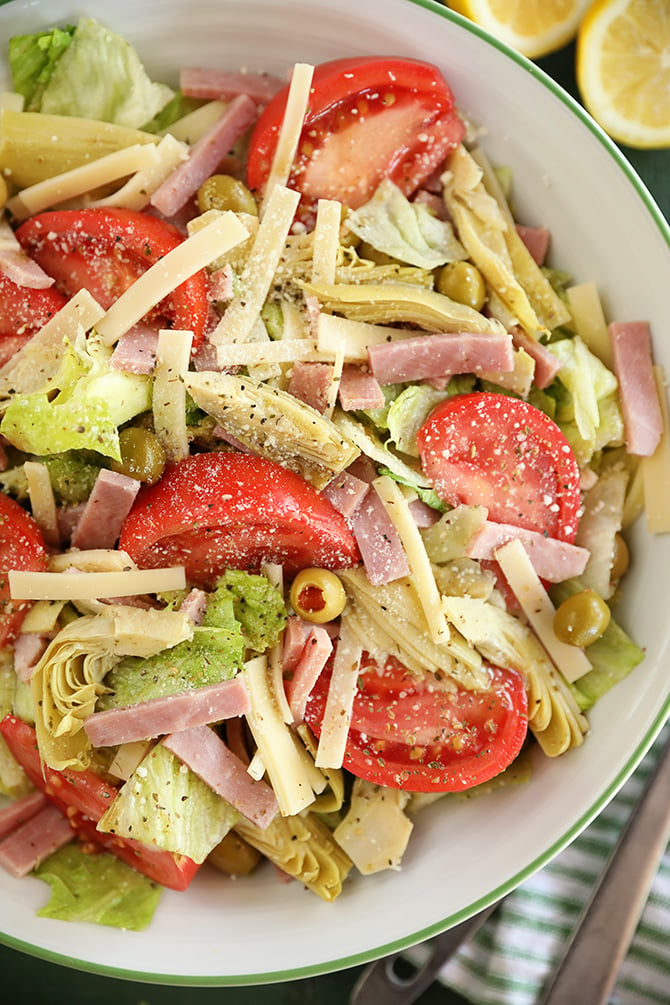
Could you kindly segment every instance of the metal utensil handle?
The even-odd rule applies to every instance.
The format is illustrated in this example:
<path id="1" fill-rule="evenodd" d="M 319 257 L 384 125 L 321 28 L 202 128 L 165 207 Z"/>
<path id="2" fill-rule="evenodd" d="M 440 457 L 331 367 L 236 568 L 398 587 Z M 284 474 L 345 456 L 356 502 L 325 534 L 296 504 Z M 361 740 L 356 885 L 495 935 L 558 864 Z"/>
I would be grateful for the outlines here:
<path id="1" fill-rule="evenodd" d="M 403 953 L 396 953 L 373 962 L 363 972 L 354 986 L 350 999 L 350 1005 L 411 1005 L 433 983 L 442 967 L 464 942 L 479 929 L 499 904 L 495 903 L 483 911 L 422 944 L 430 953 L 428 959 L 408 978 L 401 978 L 394 971 L 394 964 Z"/>
<path id="2" fill-rule="evenodd" d="M 553 974 L 540 1005 L 572 1005 L 576 1002 L 587 1002 L 591 1005 L 605 1005 L 616 980 L 646 901 L 660 861 L 670 838 L 670 742 L 668 742 L 639 802 L 633 810 L 596 888 L 577 925 L 563 957 Z"/>

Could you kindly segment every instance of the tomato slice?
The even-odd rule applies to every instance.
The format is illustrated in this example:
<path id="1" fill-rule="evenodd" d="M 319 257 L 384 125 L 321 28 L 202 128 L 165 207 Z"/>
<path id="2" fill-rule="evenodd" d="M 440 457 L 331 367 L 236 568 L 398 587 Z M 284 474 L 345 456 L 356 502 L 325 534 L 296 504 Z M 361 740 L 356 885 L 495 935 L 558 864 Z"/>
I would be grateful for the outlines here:
<path id="1" fill-rule="evenodd" d="M 0 492 L 0 647 L 16 638 L 26 613 L 31 606 L 30 602 L 11 599 L 7 573 L 12 570 L 45 571 L 47 567 L 47 555 L 44 539 L 41 531 L 33 519 L 19 504 L 9 497 Z"/>
<path id="2" fill-rule="evenodd" d="M 581 502 L 578 466 L 572 450 L 560 429 L 552 419 L 529 403 L 503 394 L 475 392 L 448 399 L 436 407 L 418 431 L 417 444 L 423 468 L 440 498 L 454 506 L 460 503 L 487 506 L 490 520 L 543 532 L 548 536 L 570 542 L 575 540 Z"/>
<path id="3" fill-rule="evenodd" d="M 264 562 L 281 562 L 289 576 L 305 566 L 337 568 L 354 564 L 360 559 L 356 542 L 342 515 L 300 476 L 271 461 L 251 455 L 227 451 L 193 455 L 168 468 L 159 482 L 141 489 L 120 533 L 119 548 L 128 552 L 140 568 L 183 565 L 189 582 L 211 587 L 227 567 L 257 571 Z"/>
<path id="4" fill-rule="evenodd" d="M 37 289 L 18 285 L 4 275 L 0 274 L 0 365 L 3 365 L 66 303 L 65 297 L 54 288 Z"/>
<path id="5" fill-rule="evenodd" d="M 379 57 L 340 59 L 318 65 L 314 71 L 310 100 L 288 184 L 302 193 L 303 211 L 313 211 L 319 198 L 336 199 L 353 208 L 367 202 L 385 176 L 391 178 L 409 197 L 435 170 L 465 135 L 465 126 L 455 110 L 452 92 L 437 67 L 417 60 Z M 270 102 L 257 122 L 250 141 L 247 171 L 248 187 L 262 192 L 270 170 L 290 88 L 286 86 Z"/>
<path id="6" fill-rule="evenodd" d="M 38 750 L 35 729 L 10 713 L 0 723 L 0 731 L 15 759 L 35 786 L 47 796 L 66 816 L 80 840 L 93 843 L 100 848 L 112 853 L 155 882 L 175 890 L 185 890 L 200 867 L 190 858 L 97 830 L 95 825 L 116 795 L 117 790 L 91 771 L 76 772 L 67 770 L 55 771 L 42 763 Z"/>
<path id="7" fill-rule="evenodd" d="M 175 226 L 150 214 L 122 208 L 89 208 L 80 210 L 56 210 L 37 215 L 23 223 L 16 231 L 16 236 L 22 246 L 56 282 L 58 289 L 68 298 L 82 288 L 86 288 L 106 310 L 140 275 L 183 241 L 183 237 Z M 206 275 L 201 270 L 180 285 L 146 320 L 158 326 L 193 331 L 195 349 L 202 340 L 208 315 L 208 293 Z"/>
<path id="8" fill-rule="evenodd" d="M 459 687 L 449 690 L 430 682 L 429 677 L 418 679 L 391 655 L 381 667 L 367 652 L 361 664 L 344 759 L 344 767 L 358 777 L 384 786 L 418 792 L 461 791 L 487 781 L 505 769 L 519 753 L 526 737 L 528 720 L 526 691 L 522 676 L 515 671 L 490 666 L 491 684 L 486 691 L 469 691 Z M 315 734 L 319 737 L 329 688 L 331 668 L 327 666 L 320 676 L 307 702 L 305 717 Z"/>

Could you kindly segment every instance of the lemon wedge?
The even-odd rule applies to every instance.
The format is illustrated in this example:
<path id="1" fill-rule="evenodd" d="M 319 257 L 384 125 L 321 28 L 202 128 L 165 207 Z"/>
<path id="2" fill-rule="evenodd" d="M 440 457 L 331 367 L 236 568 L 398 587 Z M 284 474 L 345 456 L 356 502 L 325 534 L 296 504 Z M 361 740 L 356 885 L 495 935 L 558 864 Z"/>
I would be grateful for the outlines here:
<path id="1" fill-rule="evenodd" d="M 532 59 L 547 55 L 568 43 L 576 34 L 579 23 L 591 0 L 447 0 L 447 7 L 467 17 L 513 48 Z"/>
<path id="2" fill-rule="evenodd" d="M 666 0 L 596 0 L 585 16 L 578 33 L 576 65 L 578 86 L 585 106 L 596 120 L 615 140 L 634 148 L 658 148 L 670 146 L 670 3 Z"/>

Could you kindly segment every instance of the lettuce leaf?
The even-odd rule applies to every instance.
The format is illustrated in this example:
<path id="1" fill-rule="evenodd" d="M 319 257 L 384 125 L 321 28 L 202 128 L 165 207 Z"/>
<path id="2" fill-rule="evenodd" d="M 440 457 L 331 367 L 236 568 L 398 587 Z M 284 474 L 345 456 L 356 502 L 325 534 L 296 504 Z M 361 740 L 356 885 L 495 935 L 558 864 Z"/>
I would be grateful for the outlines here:
<path id="1" fill-rule="evenodd" d="M 135 931 L 144 930 L 150 924 L 163 889 L 110 853 L 85 854 L 78 842 L 72 842 L 57 851 L 42 862 L 34 872 L 35 876 L 45 881 L 51 888 L 51 897 L 48 903 L 37 912 L 38 916 L 68 921 L 86 922 Z"/>
<path id="2" fill-rule="evenodd" d="M 234 616 L 241 626 L 243 638 L 247 647 L 257 653 L 262 653 L 276 643 L 286 623 L 287 615 L 282 595 L 265 576 L 230 569 L 218 580 L 216 589 L 210 599 L 203 621 L 203 625 L 219 624 L 227 615 L 228 604 L 232 601 Z"/>
<path id="3" fill-rule="evenodd" d="M 173 99 L 174 91 L 166 85 L 153 82 L 147 74 L 134 48 L 121 36 L 111 31 L 92 18 L 82 17 L 74 30 L 19 37 L 13 40 L 14 55 L 12 64 L 15 86 L 20 85 L 22 93 L 30 95 L 29 111 L 75 116 L 114 123 L 131 128 L 140 128 L 155 117 Z"/>

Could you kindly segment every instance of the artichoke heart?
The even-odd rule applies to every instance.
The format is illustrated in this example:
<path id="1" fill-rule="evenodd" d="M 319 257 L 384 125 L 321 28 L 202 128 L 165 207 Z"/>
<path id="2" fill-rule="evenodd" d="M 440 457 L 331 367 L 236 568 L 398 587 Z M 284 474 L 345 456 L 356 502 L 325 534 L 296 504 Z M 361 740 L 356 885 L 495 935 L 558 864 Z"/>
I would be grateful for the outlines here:
<path id="1" fill-rule="evenodd" d="M 333 284 L 298 283 L 305 293 L 316 297 L 326 311 L 337 312 L 352 320 L 387 324 L 391 321 L 416 325 L 427 331 L 438 332 L 471 332 L 497 335 L 506 332 L 500 323 L 463 304 L 458 303 L 441 293 L 412 284 L 400 282 L 389 282 L 370 284 L 339 283 Z"/>
<path id="2" fill-rule="evenodd" d="M 248 377 L 207 371 L 186 374 L 184 378 L 187 389 L 197 405 L 216 419 L 225 432 L 255 453 L 297 473 L 319 490 L 351 463 L 359 454 L 358 448 L 339 432 L 329 419 L 288 393 Z"/>

